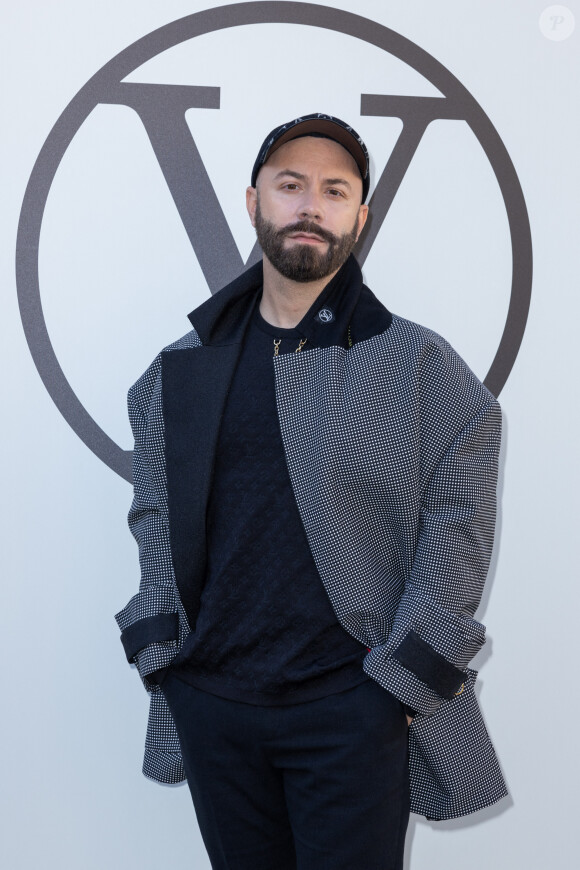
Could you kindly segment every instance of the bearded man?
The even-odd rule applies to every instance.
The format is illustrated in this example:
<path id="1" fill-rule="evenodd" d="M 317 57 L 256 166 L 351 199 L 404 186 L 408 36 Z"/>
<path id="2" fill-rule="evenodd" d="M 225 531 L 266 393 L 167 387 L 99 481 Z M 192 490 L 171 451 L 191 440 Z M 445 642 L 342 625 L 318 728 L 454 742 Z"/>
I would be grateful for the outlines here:
<path id="1" fill-rule="evenodd" d="M 320 113 L 297 119 L 273 130 L 260 149 L 246 194 L 248 211 L 263 251 L 263 260 L 190 314 L 193 330 L 163 351 L 129 392 L 129 407 L 135 439 L 135 494 L 128 521 L 140 547 L 141 590 L 117 616 L 127 657 L 136 664 L 152 699 L 144 773 L 165 783 L 187 780 L 213 870 L 401 870 L 409 809 L 440 820 L 479 810 L 505 795 L 505 786 L 473 692 L 475 673 L 467 665 L 484 642 L 485 628 L 474 619 L 492 551 L 500 419 L 497 402 L 444 340 L 429 330 L 391 314 L 365 285 L 352 251 L 368 217 L 369 161 L 365 145 L 349 124 Z"/>

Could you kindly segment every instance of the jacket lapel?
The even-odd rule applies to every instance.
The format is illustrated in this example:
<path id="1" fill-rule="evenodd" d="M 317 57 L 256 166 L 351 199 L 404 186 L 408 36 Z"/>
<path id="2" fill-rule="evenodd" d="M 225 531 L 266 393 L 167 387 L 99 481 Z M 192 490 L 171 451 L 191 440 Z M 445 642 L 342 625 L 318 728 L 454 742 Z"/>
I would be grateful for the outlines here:
<path id="1" fill-rule="evenodd" d="M 169 525 L 172 556 L 177 586 L 192 630 L 197 618 L 206 565 L 206 511 L 217 440 L 226 397 L 240 349 L 239 344 L 221 347 L 203 347 L 165 352 L 162 363 L 163 406 Z"/>
<path id="2" fill-rule="evenodd" d="M 219 432 L 227 395 L 239 356 L 244 335 L 262 279 L 261 262 L 206 302 L 189 316 L 202 342 L 202 346 L 164 351 L 162 358 L 162 388 L 168 511 L 171 551 L 177 587 L 191 628 L 195 627 L 205 576 L 207 554 L 206 539 L 206 514 Z"/>

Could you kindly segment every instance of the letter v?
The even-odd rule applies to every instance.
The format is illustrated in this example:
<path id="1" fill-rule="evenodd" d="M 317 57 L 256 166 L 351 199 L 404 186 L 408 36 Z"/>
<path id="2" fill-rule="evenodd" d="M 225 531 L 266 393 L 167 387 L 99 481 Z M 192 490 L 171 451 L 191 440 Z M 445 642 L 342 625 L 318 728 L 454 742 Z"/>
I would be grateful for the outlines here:
<path id="1" fill-rule="evenodd" d="M 246 264 L 243 261 L 185 117 L 186 111 L 191 108 L 220 108 L 220 88 L 142 83 L 121 82 L 102 103 L 126 105 L 137 112 L 144 126 L 165 179 L 211 292 L 215 293 L 262 257 L 257 241 Z"/>

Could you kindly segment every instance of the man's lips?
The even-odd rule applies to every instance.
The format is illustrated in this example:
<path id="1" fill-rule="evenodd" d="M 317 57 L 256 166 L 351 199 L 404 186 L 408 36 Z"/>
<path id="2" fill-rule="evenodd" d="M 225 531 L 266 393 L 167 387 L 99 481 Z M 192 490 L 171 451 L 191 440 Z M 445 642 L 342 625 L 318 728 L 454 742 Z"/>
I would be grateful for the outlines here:
<path id="1" fill-rule="evenodd" d="M 296 233 L 289 234 L 288 238 L 304 243 L 309 244 L 326 243 L 326 241 L 321 237 L 315 234 L 300 232 Z"/>

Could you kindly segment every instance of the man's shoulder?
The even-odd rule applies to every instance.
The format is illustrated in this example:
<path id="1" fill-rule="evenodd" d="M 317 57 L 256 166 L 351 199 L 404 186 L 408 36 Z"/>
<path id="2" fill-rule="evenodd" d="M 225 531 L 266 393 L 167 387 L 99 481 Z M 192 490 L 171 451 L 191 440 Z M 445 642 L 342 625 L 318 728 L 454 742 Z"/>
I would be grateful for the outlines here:
<path id="1" fill-rule="evenodd" d="M 459 356 L 446 339 L 432 329 L 394 313 L 390 312 L 383 304 L 367 287 L 363 287 L 361 298 L 369 326 L 368 330 L 368 338 L 381 340 L 388 346 L 395 345 L 398 350 L 405 350 L 412 355 L 420 355 L 431 350 L 444 355 Z"/>
<path id="2" fill-rule="evenodd" d="M 432 329 L 393 313 L 389 328 L 376 337 L 391 365 L 396 366 L 401 377 L 415 382 L 423 395 L 427 394 L 431 397 L 451 395 L 475 407 L 497 402 L 494 397 L 462 357 L 443 336 Z M 377 344 L 368 350 L 376 357 L 378 350 Z"/>
<path id="3" fill-rule="evenodd" d="M 393 336 L 400 342 L 405 342 L 422 352 L 430 351 L 454 357 L 459 357 L 459 355 L 447 340 L 441 335 L 429 327 L 408 319 L 393 313 L 392 318 Z"/>
<path id="4" fill-rule="evenodd" d="M 128 394 L 129 404 L 147 404 L 156 386 L 160 380 L 163 356 L 167 353 L 180 350 L 185 350 L 201 346 L 201 339 L 194 328 L 180 338 L 166 346 L 160 351 L 143 373 L 130 388 Z"/>
<path id="5" fill-rule="evenodd" d="M 192 329 L 177 340 L 163 348 L 157 358 L 161 358 L 164 353 L 176 350 L 188 349 L 201 346 L 202 342 L 196 330 Z"/>
<path id="6" fill-rule="evenodd" d="M 390 344 L 396 345 L 410 354 L 420 354 L 430 349 L 443 355 L 458 356 L 452 346 L 439 334 L 430 328 L 391 312 L 369 287 L 363 284 L 361 293 L 353 316 L 353 335 L 356 331 L 356 341 L 364 341 L 369 339 L 380 338 Z"/>

